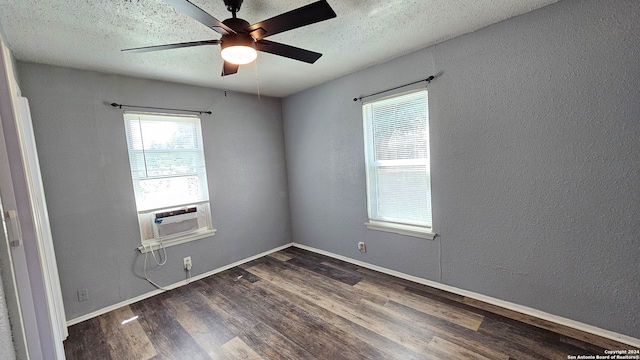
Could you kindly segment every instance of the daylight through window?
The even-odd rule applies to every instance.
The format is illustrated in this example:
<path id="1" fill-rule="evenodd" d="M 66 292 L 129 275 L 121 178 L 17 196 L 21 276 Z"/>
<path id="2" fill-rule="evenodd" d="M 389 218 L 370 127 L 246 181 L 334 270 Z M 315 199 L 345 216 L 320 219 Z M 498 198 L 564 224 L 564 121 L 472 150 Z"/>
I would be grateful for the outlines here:
<path id="1" fill-rule="evenodd" d="M 432 238 L 431 193 L 429 155 L 428 101 L 426 90 L 420 90 L 362 104 L 363 110 L 368 206 L 369 221 L 366 226 L 378 230 L 385 230 L 423 237 Z"/>
<path id="2" fill-rule="evenodd" d="M 127 112 L 124 116 L 133 184 L 143 241 L 154 240 L 173 239 L 211 230 L 208 190 L 200 121 L 198 116 L 165 115 Z"/>

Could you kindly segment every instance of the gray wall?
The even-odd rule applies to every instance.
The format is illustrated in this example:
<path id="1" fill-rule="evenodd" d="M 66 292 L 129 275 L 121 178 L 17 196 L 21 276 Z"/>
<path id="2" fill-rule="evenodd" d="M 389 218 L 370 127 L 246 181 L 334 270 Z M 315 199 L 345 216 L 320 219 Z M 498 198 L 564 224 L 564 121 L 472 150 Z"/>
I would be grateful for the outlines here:
<path id="1" fill-rule="evenodd" d="M 439 281 L 439 249 L 441 253 L 442 283 L 545 311 L 640 339 L 640 145 L 640 26 L 638 1 L 589 1 L 567 0 L 293 95 L 283 100 L 284 129 L 294 241 L 299 243 L 427 279 Z M 440 235 L 433 241 L 369 230 L 363 224 L 367 218 L 361 104 L 352 98 L 434 75 L 438 76 L 429 87 L 434 228 Z M 368 253 L 362 255 L 356 248 L 357 241 L 366 241 Z"/>
<path id="2" fill-rule="evenodd" d="M 162 107 L 212 110 L 214 115 L 201 115 L 213 224 L 218 231 L 216 236 L 168 248 L 168 264 L 149 273 L 151 279 L 164 286 L 185 279 L 182 258 L 191 255 L 193 262 L 192 276 L 200 274 L 291 242 L 291 232 L 280 99 L 229 92 L 226 98 L 223 91 L 29 63 L 19 62 L 18 67 L 22 92 L 30 101 L 34 129 L 47 201 L 67 318 L 71 319 L 154 290 L 142 277 L 143 256 L 135 250 L 140 241 L 124 128 L 123 110 L 106 105 L 111 102 Z M 77 289 L 89 289 L 89 301 L 77 302 Z"/>

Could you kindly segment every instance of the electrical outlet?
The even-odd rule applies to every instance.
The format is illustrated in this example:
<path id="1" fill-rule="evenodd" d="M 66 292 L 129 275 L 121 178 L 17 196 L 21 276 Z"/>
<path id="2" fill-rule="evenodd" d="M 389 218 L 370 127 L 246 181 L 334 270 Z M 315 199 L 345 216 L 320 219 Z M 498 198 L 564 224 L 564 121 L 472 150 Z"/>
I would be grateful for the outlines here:
<path id="1" fill-rule="evenodd" d="M 191 270 L 192 266 L 192 261 L 190 255 L 189 257 L 185 257 L 183 260 L 183 265 L 185 270 Z"/>
<path id="2" fill-rule="evenodd" d="M 77 291 L 78 301 L 80 302 L 87 301 L 89 298 L 88 288 L 87 290 L 86 288 Z"/>
<path id="3" fill-rule="evenodd" d="M 366 251 L 366 246 L 364 242 L 358 242 L 358 248 L 360 252 L 365 253 Z"/>

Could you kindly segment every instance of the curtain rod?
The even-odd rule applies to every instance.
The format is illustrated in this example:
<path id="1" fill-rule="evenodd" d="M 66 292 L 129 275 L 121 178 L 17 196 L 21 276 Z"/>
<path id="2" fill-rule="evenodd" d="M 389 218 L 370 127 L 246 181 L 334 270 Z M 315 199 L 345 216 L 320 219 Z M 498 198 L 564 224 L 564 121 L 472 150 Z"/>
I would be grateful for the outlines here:
<path id="1" fill-rule="evenodd" d="M 380 94 L 386 92 L 398 89 L 404 87 L 419 83 L 425 81 L 429 84 L 435 77 L 433 76 L 429 76 L 428 78 L 410 83 L 399 86 L 385 90 L 371 94 L 362 96 L 361 97 L 357 97 L 353 99 L 354 102 L 362 99 Z"/>
<path id="2" fill-rule="evenodd" d="M 138 108 L 146 109 L 159 110 L 167 110 L 172 111 L 189 112 L 201 114 L 212 114 L 212 112 L 210 111 L 189 110 L 185 109 L 177 109 L 167 108 L 153 107 L 141 106 L 131 105 L 112 103 L 110 104 L 112 107 L 116 107 L 123 108 L 121 107 Z"/>

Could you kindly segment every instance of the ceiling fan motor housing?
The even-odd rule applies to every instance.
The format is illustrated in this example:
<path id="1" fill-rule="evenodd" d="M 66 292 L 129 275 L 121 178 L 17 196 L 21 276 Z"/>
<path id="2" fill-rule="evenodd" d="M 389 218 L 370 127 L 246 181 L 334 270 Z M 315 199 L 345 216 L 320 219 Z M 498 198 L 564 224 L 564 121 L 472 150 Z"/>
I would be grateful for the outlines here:
<path id="1" fill-rule="evenodd" d="M 242 19 L 238 18 L 229 18 L 221 22 L 225 25 L 226 25 L 238 33 L 243 33 L 245 28 L 249 27 L 250 24 L 246 21 Z"/>
<path id="2" fill-rule="evenodd" d="M 232 46 L 245 46 L 250 47 L 255 49 L 255 43 L 253 38 L 249 34 L 245 33 L 238 33 L 236 34 L 224 35 L 222 36 L 220 45 L 222 49 Z"/>
<path id="3" fill-rule="evenodd" d="M 242 19 L 238 18 L 230 18 L 221 22 L 237 32 L 236 34 L 223 35 L 221 39 L 221 48 L 223 49 L 230 46 L 247 46 L 255 49 L 255 42 L 253 38 L 247 33 L 242 30 L 249 26 L 248 22 Z"/>

